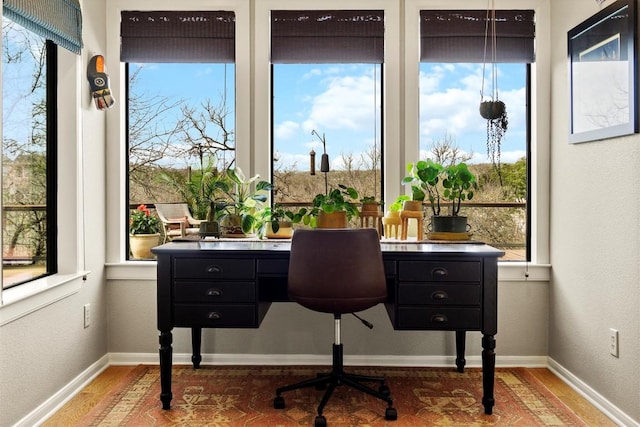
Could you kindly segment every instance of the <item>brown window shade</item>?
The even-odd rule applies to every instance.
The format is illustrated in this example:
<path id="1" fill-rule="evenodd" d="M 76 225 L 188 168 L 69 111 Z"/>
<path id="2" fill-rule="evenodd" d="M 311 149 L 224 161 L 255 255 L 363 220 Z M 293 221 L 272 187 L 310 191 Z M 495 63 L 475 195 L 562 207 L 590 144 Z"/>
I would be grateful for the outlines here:
<path id="1" fill-rule="evenodd" d="M 123 11 L 121 15 L 121 62 L 184 62 L 231 63 L 235 62 L 235 13 L 230 11 Z"/>
<path id="2" fill-rule="evenodd" d="M 376 10 L 326 10 L 324 11 L 271 11 L 271 63 L 384 63 L 384 11 Z"/>
<path id="3" fill-rule="evenodd" d="M 487 10 L 424 10 L 420 12 L 421 26 L 421 62 L 485 62 L 484 52 L 487 17 Z M 534 47 L 535 35 L 534 10 L 496 10 L 496 61 L 500 63 L 515 62 L 532 63 L 535 59 Z M 491 39 L 487 46 L 487 55 L 486 62 L 491 62 Z"/>

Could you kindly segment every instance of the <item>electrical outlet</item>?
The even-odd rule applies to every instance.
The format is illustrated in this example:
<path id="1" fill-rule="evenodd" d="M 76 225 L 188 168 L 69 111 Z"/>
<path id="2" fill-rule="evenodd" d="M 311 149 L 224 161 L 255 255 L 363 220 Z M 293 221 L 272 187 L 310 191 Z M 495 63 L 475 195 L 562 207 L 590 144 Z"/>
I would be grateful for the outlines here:
<path id="1" fill-rule="evenodd" d="M 610 354 L 614 356 L 614 357 L 618 357 L 619 355 L 618 342 L 618 331 L 615 329 L 611 328 L 609 332 L 609 348 Z"/>
<path id="2" fill-rule="evenodd" d="M 84 305 L 84 328 L 88 328 L 90 325 L 90 303 L 88 303 Z"/>

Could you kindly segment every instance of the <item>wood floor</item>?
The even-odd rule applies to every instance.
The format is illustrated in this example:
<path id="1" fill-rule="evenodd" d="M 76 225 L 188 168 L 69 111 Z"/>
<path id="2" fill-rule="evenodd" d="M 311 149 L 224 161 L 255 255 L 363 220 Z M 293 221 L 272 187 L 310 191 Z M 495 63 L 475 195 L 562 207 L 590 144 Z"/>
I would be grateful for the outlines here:
<path id="1" fill-rule="evenodd" d="M 96 405 L 106 393 L 112 390 L 135 366 L 110 366 L 92 382 L 48 420 L 42 426 L 47 427 L 63 427 L 76 426 L 78 421 Z M 617 425 L 613 422 L 546 368 L 531 368 L 527 370 L 537 378 L 562 401 L 590 426 L 605 427 Z"/>

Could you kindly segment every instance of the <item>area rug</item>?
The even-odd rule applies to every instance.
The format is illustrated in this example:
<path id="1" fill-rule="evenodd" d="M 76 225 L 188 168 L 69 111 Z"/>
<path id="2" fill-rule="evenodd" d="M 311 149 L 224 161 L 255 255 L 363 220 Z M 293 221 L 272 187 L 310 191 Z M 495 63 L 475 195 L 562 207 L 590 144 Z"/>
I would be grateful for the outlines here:
<path id="1" fill-rule="evenodd" d="M 267 427 L 313 425 L 317 407 L 323 392 L 312 388 L 284 393 L 286 409 L 273 409 L 274 390 L 278 387 L 308 378 L 328 368 L 304 366 L 205 366 L 197 370 L 189 366 L 174 366 L 172 378 L 173 399 L 170 410 L 162 410 L 160 400 L 159 366 L 137 366 L 113 393 L 106 396 L 80 423 L 84 426 L 131 426 L 254 426 Z M 338 387 L 324 411 L 329 426 L 504 426 L 587 426 L 584 422 L 523 368 L 497 368 L 495 379 L 495 406 L 492 415 L 485 415 L 482 403 L 482 375 L 480 369 L 466 369 L 464 373 L 459 373 L 453 368 L 348 367 L 347 371 L 367 375 L 382 375 L 386 377 L 398 415 L 397 421 L 385 421 L 384 416 L 386 403 L 348 387 Z"/>

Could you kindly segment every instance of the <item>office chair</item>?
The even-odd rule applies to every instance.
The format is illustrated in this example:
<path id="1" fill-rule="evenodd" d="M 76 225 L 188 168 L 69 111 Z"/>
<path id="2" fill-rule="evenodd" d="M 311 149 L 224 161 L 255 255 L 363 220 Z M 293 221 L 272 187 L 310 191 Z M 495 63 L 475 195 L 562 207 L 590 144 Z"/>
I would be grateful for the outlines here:
<path id="1" fill-rule="evenodd" d="M 388 403 L 385 413 L 385 420 L 397 420 L 397 412 L 393 405 L 389 389 L 383 377 L 366 376 L 347 373 L 343 370 L 343 348 L 340 335 L 341 315 L 367 309 L 385 301 L 387 297 L 387 288 L 378 234 L 374 228 L 365 229 L 300 229 L 295 231 L 292 239 L 288 275 L 288 293 L 291 300 L 311 310 L 334 314 L 335 340 L 333 347 L 333 360 L 331 372 L 319 374 L 314 378 L 294 384 L 277 388 L 273 408 L 282 409 L 286 406 L 282 392 L 315 386 L 317 390 L 328 386 L 318 407 L 314 425 L 317 427 L 326 426 L 326 419 L 323 415 L 323 410 L 337 385 L 348 385 Z M 378 391 L 364 384 L 364 382 L 375 382 L 379 384 Z M 367 322 L 363 322 L 366 326 L 373 327 Z"/>

